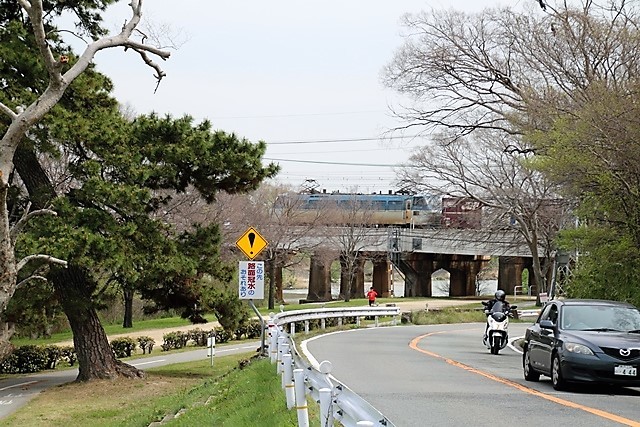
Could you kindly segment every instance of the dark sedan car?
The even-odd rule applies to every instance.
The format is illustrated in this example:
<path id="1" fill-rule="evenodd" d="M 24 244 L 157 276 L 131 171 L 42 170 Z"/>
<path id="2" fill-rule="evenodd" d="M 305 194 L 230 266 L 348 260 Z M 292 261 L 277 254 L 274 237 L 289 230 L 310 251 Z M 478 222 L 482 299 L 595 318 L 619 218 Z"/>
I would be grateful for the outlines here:
<path id="1" fill-rule="evenodd" d="M 525 335 L 522 361 L 525 379 L 529 381 L 538 381 L 541 374 L 551 376 L 553 387 L 557 390 L 565 389 L 568 383 L 580 382 L 603 383 L 624 386 L 640 387 L 640 310 L 632 305 L 619 302 L 599 300 L 553 300 L 544 307 L 534 325 L 528 328 Z"/>

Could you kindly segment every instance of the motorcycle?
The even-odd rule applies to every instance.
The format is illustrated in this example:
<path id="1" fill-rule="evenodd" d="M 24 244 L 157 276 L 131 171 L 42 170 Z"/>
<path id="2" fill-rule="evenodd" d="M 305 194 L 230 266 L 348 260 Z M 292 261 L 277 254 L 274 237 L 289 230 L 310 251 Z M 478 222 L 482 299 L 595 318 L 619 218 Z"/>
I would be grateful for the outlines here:
<path id="1" fill-rule="evenodd" d="M 497 355 L 501 349 L 505 348 L 508 343 L 508 331 L 509 317 L 513 317 L 512 312 L 517 306 L 511 306 L 501 301 L 496 301 L 491 308 L 485 308 L 484 312 L 487 316 L 487 321 L 488 325 L 483 341 L 484 345 L 490 350 L 491 354 Z M 488 307 L 489 303 L 484 301 L 481 303 L 487 307 Z"/>

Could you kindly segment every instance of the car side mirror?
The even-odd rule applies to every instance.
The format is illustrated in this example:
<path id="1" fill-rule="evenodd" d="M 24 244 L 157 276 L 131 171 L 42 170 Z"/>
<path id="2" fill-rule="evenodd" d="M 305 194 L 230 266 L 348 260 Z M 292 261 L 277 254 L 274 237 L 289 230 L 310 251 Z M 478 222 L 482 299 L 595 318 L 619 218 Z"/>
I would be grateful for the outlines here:
<path id="1" fill-rule="evenodd" d="M 540 323 L 540 327 L 543 329 L 553 329 L 555 328 L 555 324 L 552 321 L 548 320 L 541 320 Z"/>

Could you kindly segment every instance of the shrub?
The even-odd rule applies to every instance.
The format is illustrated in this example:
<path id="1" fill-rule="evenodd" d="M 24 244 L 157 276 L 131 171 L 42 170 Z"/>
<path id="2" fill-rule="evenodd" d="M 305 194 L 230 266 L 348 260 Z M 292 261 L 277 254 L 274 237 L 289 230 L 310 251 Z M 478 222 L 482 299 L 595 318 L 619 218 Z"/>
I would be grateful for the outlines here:
<path id="1" fill-rule="evenodd" d="M 67 361 L 70 366 L 74 366 L 74 365 L 77 360 L 77 355 L 73 346 L 69 346 L 61 348 L 61 357 L 67 360 Z"/>
<path id="2" fill-rule="evenodd" d="M 42 347 L 31 345 L 25 345 L 15 349 L 12 354 L 5 358 L 0 365 L 0 369 L 5 373 L 34 373 L 46 369 L 48 360 L 47 355 L 47 351 Z"/>
<path id="3" fill-rule="evenodd" d="M 18 359 L 16 355 L 12 353 L 6 356 L 0 363 L 0 372 L 8 374 L 14 374 L 18 373 L 17 363 Z"/>
<path id="4" fill-rule="evenodd" d="M 46 359 L 47 357 L 46 365 L 46 369 L 55 369 L 58 361 L 62 358 L 62 348 L 55 345 L 50 345 L 43 348 L 46 353 Z"/>
<path id="5" fill-rule="evenodd" d="M 142 336 L 137 338 L 137 341 L 139 346 L 142 351 L 144 355 L 146 350 L 150 355 L 152 351 L 155 344 L 155 340 L 152 338 L 148 336 Z"/>
<path id="6" fill-rule="evenodd" d="M 225 343 L 229 341 L 233 338 L 233 334 L 225 329 L 221 327 L 217 327 L 214 329 L 215 335 L 216 343 Z"/>
<path id="7" fill-rule="evenodd" d="M 130 357 L 135 349 L 136 347 L 136 342 L 132 338 L 128 337 L 113 339 L 110 344 L 113 351 L 117 358 Z"/>
<path id="8" fill-rule="evenodd" d="M 175 332 L 171 332 L 163 335 L 163 343 L 161 347 L 163 351 L 168 351 L 174 349 L 179 349 L 185 347 L 189 339 L 189 335 L 181 331 L 177 331 Z"/>
<path id="9" fill-rule="evenodd" d="M 211 331 L 205 331 L 198 328 L 189 331 L 188 334 L 190 340 L 194 342 L 194 346 L 203 347 L 207 345 L 207 340 L 211 333 Z"/>
<path id="10" fill-rule="evenodd" d="M 262 325 L 260 321 L 255 319 L 251 321 L 248 323 L 247 328 L 246 336 L 248 339 L 259 338 L 262 336 L 262 329 L 263 331 Z"/>

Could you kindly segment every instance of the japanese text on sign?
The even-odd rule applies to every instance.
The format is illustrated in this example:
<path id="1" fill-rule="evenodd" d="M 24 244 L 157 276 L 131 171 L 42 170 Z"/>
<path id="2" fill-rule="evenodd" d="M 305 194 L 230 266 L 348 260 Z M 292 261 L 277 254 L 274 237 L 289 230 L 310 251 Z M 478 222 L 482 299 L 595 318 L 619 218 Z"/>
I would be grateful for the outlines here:
<path id="1" fill-rule="evenodd" d="M 239 295 L 240 299 L 264 299 L 264 261 L 239 261 Z"/>

